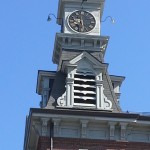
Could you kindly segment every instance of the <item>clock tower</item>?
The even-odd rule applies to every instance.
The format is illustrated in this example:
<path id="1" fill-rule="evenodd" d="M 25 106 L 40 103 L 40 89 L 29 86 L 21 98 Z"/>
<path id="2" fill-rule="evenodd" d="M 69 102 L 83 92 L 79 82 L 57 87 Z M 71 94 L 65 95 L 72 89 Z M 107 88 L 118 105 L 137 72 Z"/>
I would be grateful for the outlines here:
<path id="1" fill-rule="evenodd" d="M 145 124 L 144 128 L 137 129 L 139 126 L 134 130 L 135 124 L 132 122 L 136 119 L 141 119 L 143 122 L 150 118 L 145 118 L 136 114 L 123 113 L 120 107 L 120 87 L 125 78 L 122 76 L 110 75 L 108 72 L 108 63 L 105 62 L 104 58 L 109 39 L 109 36 L 102 36 L 100 32 L 101 28 L 101 21 L 105 0 L 59 0 L 58 9 L 57 22 L 61 27 L 61 33 L 56 33 L 52 60 L 54 64 L 57 64 L 57 71 L 49 71 L 39 70 L 38 74 L 36 91 L 41 97 L 40 108 L 31 108 L 26 121 L 26 125 L 24 146 L 24 150 L 84 150 L 99 150 L 118 149 L 119 147 L 122 149 L 126 148 L 125 141 L 132 141 L 133 137 L 137 141 L 142 141 L 143 137 L 145 142 L 150 142 L 149 137 L 145 139 L 147 131 L 149 128 L 148 124 Z"/>
<path id="2" fill-rule="evenodd" d="M 100 21 L 102 16 L 104 3 L 104 0 L 93 0 L 95 1 L 89 0 L 75 0 L 77 1 L 71 0 L 61 0 L 63 1 L 59 1 L 58 12 L 58 18 L 57 23 L 62 26 L 63 30 L 63 33 L 71 33 L 69 34 L 83 33 L 87 35 L 100 35 Z"/>
<path id="3" fill-rule="evenodd" d="M 58 65 L 58 66 L 54 82 L 53 83 L 53 87 L 51 90 L 50 96 L 47 100 L 43 99 L 41 103 L 42 108 L 76 108 L 85 109 L 104 110 L 109 111 L 120 112 L 121 110 L 119 105 L 120 87 L 124 77 L 118 76 L 109 76 L 107 70 L 108 64 L 104 62 L 104 57 L 109 38 L 108 36 L 101 36 L 100 33 L 101 19 L 103 11 L 104 0 L 94 0 L 83 1 L 79 0 L 75 1 L 71 0 L 59 0 L 57 23 L 61 25 L 62 29 L 62 32 L 56 34 L 53 56 L 53 62 Z M 42 83 L 39 81 L 38 86 Z M 61 81 L 62 85 L 58 86 Z M 39 87 L 36 89 L 39 90 Z M 115 92 L 114 87 L 116 90 Z M 59 74 L 59 76 L 56 75 Z M 115 85 L 115 87 L 112 86 Z"/>

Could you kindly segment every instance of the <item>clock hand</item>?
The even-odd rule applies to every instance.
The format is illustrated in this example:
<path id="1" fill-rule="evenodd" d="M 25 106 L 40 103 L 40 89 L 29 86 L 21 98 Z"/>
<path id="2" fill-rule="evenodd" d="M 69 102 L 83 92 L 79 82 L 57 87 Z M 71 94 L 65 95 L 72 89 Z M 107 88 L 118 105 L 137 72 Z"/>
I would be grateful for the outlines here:
<path id="1" fill-rule="evenodd" d="M 82 27 L 83 25 L 83 19 L 81 14 L 81 18 L 80 20 Z"/>
<path id="2" fill-rule="evenodd" d="M 78 24 L 75 20 L 74 24 Z"/>
<path id="3" fill-rule="evenodd" d="M 83 32 L 84 28 L 84 24 L 83 19 L 81 14 L 80 24 L 81 22 L 81 29 Z"/>
<path id="4" fill-rule="evenodd" d="M 80 24 L 80 19 L 74 19 L 75 23 L 74 21 L 75 24 Z"/>

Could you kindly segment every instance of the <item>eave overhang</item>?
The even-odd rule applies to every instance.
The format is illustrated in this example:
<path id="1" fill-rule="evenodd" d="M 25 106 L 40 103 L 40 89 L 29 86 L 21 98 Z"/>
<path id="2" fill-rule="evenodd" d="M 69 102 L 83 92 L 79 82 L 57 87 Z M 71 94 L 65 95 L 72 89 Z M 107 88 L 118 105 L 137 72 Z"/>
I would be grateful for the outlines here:
<path id="1" fill-rule="evenodd" d="M 110 78 L 113 83 L 118 83 L 119 85 L 120 87 L 122 83 L 125 79 L 125 78 L 126 77 L 122 76 L 110 75 Z"/>
<path id="2" fill-rule="evenodd" d="M 38 70 L 37 82 L 36 91 L 37 94 L 41 95 L 42 85 L 43 78 L 46 77 L 53 78 L 54 80 L 56 73 L 56 71 L 48 71 L 42 70 Z"/>
<path id="3" fill-rule="evenodd" d="M 143 116 L 139 114 L 129 113 L 116 113 L 107 111 L 91 110 L 76 109 L 71 108 L 71 109 L 66 108 L 62 109 L 56 108 L 58 109 L 45 109 L 31 108 L 30 111 L 31 116 L 40 116 L 38 117 L 47 116 L 51 116 L 56 115 L 57 117 L 62 116 L 74 116 L 95 118 L 97 119 L 111 121 L 111 120 L 118 121 L 134 123 L 139 121 L 140 122 L 145 122 L 146 124 L 150 124 L 150 116 Z"/>
<path id="4" fill-rule="evenodd" d="M 55 43 L 54 48 L 53 55 L 52 59 L 53 63 L 58 64 L 60 64 L 59 63 L 61 59 L 61 55 L 63 50 L 70 50 L 75 51 L 73 50 L 82 51 L 97 52 L 101 52 L 103 55 L 104 56 L 105 54 L 109 39 L 109 36 L 102 36 L 84 35 L 83 33 L 81 37 L 81 34 L 73 34 L 61 33 L 57 33 L 55 39 Z M 77 44 L 74 44 L 74 40 L 75 42 Z"/>
<path id="5" fill-rule="evenodd" d="M 32 136 L 37 136 L 40 134 L 35 134 L 33 135 L 34 121 L 37 120 L 41 121 L 42 118 L 46 118 L 50 120 L 48 121 L 51 121 L 58 118 L 61 119 L 85 119 L 99 121 L 111 123 L 122 123 L 135 125 L 150 126 L 150 116 L 144 116 L 139 114 L 133 113 L 117 113 L 106 111 L 92 110 L 69 108 L 65 108 L 49 109 L 31 108 L 30 111 L 28 119 L 28 123 L 27 121 L 26 126 L 24 149 L 25 150 L 29 147 L 34 146 L 35 146 L 35 138 L 33 143 L 33 138 Z"/>

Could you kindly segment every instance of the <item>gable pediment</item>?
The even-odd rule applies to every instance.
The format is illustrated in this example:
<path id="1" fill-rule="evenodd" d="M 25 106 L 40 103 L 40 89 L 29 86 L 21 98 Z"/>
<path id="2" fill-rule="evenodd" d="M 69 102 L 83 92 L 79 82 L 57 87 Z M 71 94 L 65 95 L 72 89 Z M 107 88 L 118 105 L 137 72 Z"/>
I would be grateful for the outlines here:
<path id="1" fill-rule="evenodd" d="M 84 52 L 82 53 L 68 62 L 70 63 L 68 64 L 73 65 L 77 65 L 77 66 L 85 68 L 86 66 L 86 68 L 90 67 L 90 68 L 92 67 L 94 69 L 98 68 L 101 69 L 107 69 L 108 65 L 109 64 L 103 63 L 102 63 L 94 57 L 87 52 Z"/>

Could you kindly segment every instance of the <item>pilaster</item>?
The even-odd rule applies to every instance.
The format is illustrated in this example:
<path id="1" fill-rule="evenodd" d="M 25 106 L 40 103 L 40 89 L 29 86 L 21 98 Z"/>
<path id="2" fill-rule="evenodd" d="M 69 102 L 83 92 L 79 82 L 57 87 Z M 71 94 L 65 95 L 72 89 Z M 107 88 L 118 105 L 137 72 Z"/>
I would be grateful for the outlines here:
<path id="1" fill-rule="evenodd" d="M 67 78 L 66 81 L 66 89 L 67 103 L 67 107 L 72 107 L 73 106 L 74 94 L 73 95 L 74 88 L 73 90 L 74 86 L 73 88 L 74 79 L 72 78 Z"/>
<path id="2" fill-rule="evenodd" d="M 96 108 L 99 109 L 104 109 L 104 104 L 103 91 L 103 81 L 96 80 Z"/>
<path id="3" fill-rule="evenodd" d="M 103 84 L 102 77 L 102 73 L 100 73 L 100 74 L 96 76 L 96 108 L 99 109 L 103 109 L 104 108 L 103 103 L 104 105 L 103 98 Z"/>
<path id="4" fill-rule="evenodd" d="M 66 85 L 66 106 L 69 107 L 73 107 L 74 101 L 74 85 L 73 87 L 74 83 L 74 71 L 76 66 L 69 66 L 68 64 L 67 68 L 67 72 Z"/>

